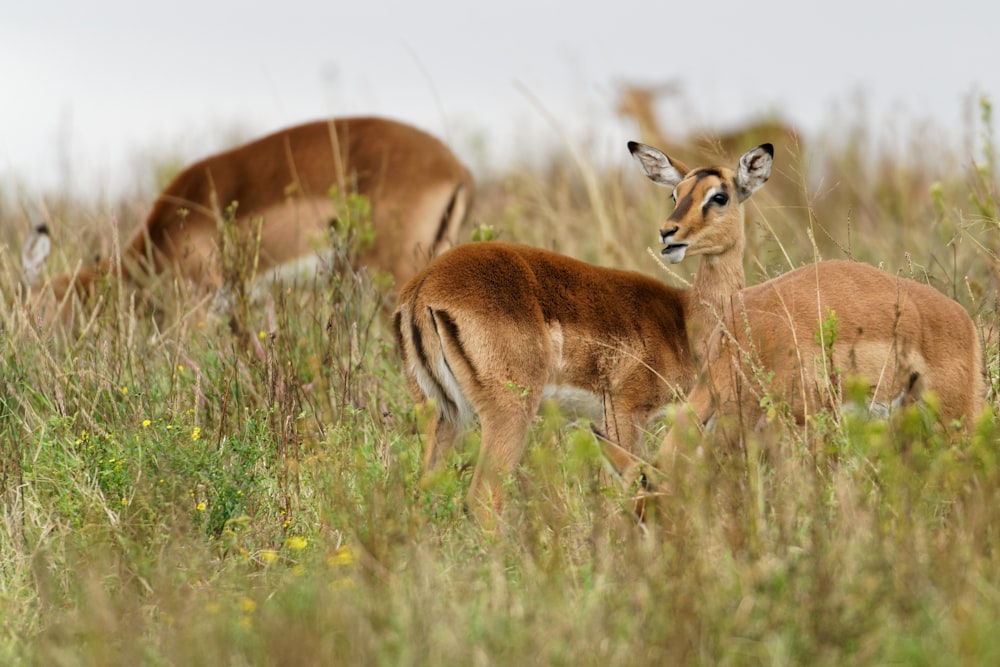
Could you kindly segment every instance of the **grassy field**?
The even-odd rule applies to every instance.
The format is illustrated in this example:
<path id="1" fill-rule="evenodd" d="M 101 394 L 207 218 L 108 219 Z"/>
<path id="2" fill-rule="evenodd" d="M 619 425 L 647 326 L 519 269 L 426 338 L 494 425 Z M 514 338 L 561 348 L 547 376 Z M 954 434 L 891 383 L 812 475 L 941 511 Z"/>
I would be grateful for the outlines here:
<path id="1" fill-rule="evenodd" d="M 471 432 L 463 457 L 429 489 L 417 486 L 425 414 L 407 394 L 384 311 L 393 306 L 383 279 L 362 273 L 329 278 L 238 314 L 236 326 L 203 314 L 181 288 L 158 284 L 138 303 L 111 287 L 98 314 L 84 317 L 73 335 L 36 326 L 20 307 L 18 249 L 29 224 L 7 198 L 2 235 L 3 308 L 0 335 L 0 590 L 0 664 L 81 665 L 436 664 L 1000 665 L 1000 433 L 988 415 L 963 438 L 952 438 L 934 419 L 933 406 L 880 421 L 845 413 L 816 416 L 807 432 L 790 431 L 745 455 L 690 460 L 671 472 L 673 491 L 647 532 L 628 515 L 629 496 L 602 476 L 599 450 L 588 426 L 544 409 L 520 472 L 511 483 L 505 525 L 486 536 L 461 511 L 478 436 Z M 906 150 L 879 151 L 863 126 L 808 145 L 809 171 L 786 167 L 787 146 L 776 153 L 776 166 L 799 190 L 751 199 L 746 276 L 751 284 L 816 258 L 853 257 L 932 284 L 967 307 L 986 340 L 991 406 L 997 408 L 998 187 L 989 104 L 983 103 L 972 148 L 941 145 L 915 134 Z M 665 274 L 647 251 L 668 208 L 666 191 L 650 185 L 622 149 L 621 164 L 609 169 L 554 158 L 546 168 L 513 169 L 479 185 L 477 206 L 463 240 L 487 225 L 494 236 L 541 245 L 599 264 L 635 268 L 680 285 L 697 267 L 691 260 Z M 108 212 L 53 195 L 47 202 L 57 248 L 53 271 L 108 249 L 112 226 Z M 650 452 L 663 436 L 666 423 L 650 424 Z M 122 218 L 148 202 L 117 202 Z"/>

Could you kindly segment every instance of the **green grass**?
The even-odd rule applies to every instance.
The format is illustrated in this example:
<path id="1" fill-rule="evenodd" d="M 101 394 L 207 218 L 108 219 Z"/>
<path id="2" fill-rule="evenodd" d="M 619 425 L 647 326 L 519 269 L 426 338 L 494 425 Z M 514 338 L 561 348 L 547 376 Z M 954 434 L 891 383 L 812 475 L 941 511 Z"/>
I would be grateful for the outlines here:
<path id="1" fill-rule="evenodd" d="M 244 311 L 236 331 L 218 318 L 191 315 L 171 285 L 160 285 L 135 313 L 112 289 L 106 306 L 81 336 L 38 327 L 19 308 L 16 255 L 2 256 L 6 305 L 0 333 L 0 663 L 57 665 L 478 664 L 966 665 L 1000 663 L 1000 431 L 988 416 L 959 439 L 939 428 L 932 403 L 884 422 L 855 415 L 819 416 L 808 425 L 754 442 L 745 457 L 719 452 L 679 460 L 647 532 L 633 524 L 626 492 L 606 480 L 590 429 L 546 409 L 510 492 L 504 526 L 486 536 L 461 509 L 477 435 L 470 435 L 463 457 L 426 489 L 418 484 L 424 412 L 412 405 L 385 320 L 386 289 L 376 276 L 342 275 Z M 761 207 L 754 212 L 747 266 L 751 283 L 815 256 L 852 256 L 929 281 L 967 306 L 986 337 L 992 408 L 997 410 L 997 188 L 992 151 L 985 140 L 970 169 L 965 155 L 940 172 L 917 160 L 876 158 L 876 169 L 851 142 L 828 148 L 822 184 L 809 212 Z M 666 192 L 652 188 L 624 157 L 621 169 L 591 172 L 587 188 L 576 164 L 513 172 L 481 186 L 472 226 L 491 225 L 488 234 L 549 247 L 592 261 L 641 269 L 668 280 L 645 251 L 666 209 Z M 101 239 L 107 219 L 64 200 L 51 205 L 56 243 L 80 220 L 92 221 L 81 239 Z M 71 266 L 86 249 L 59 247 L 57 265 Z M 652 451 L 665 431 L 656 422 L 647 443 Z"/>

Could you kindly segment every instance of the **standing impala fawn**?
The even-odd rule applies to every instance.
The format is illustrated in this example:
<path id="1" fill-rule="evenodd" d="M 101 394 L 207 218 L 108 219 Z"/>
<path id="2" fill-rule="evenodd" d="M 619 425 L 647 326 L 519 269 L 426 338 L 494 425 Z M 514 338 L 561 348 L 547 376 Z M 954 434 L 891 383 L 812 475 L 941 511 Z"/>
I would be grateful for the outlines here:
<path id="1" fill-rule="evenodd" d="M 468 494 L 468 506 L 483 521 L 502 508 L 502 483 L 515 469 L 525 448 L 528 432 L 543 397 L 572 391 L 576 398 L 588 397 L 602 416 L 601 432 L 610 464 L 618 471 L 630 471 L 650 415 L 690 387 L 695 377 L 690 336 L 705 335 L 705 325 L 731 294 L 743 287 L 744 218 L 743 201 L 764 184 L 771 170 L 773 150 L 768 143 L 744 154 L 736 171 L 721 167 L 691 170 L 655 149 L 632 142 L 628 147 L 652 181 L 672 189 L 676 207 L 661 231 L 666 259 L 678 263 L 687 255 L 702 255 L 692 290 L 678 290 L 637 273 L 601 268 L 543 250 L 500 242 L 471 243 L 454 248 L 432 262 L 402 289 L 394 320 L 398 345 L 415 399 L 435 402 L 422 465 L 426 475 L 443 462 L 467 424 L 477 415 L 482 428 L 482 443 Z"/>
<path id="2" fill-rule="evenodd" d="M 390 273 L 399 287 L 432 257 L 452 244 L 471 202 L 473 183 L 469 171 L 440 140 L 412 126 L 383 118 L 359 117 L 318 121 L 284 129 L 239 147 L 202 159 L 180 172 L 157 199 L 147 219 L 123 245 L 121 255 L 49 280 L 48 303 L 39 304 L 45 310 L 54 302 L 64 305 L 73 294 L 87 298 L 100 278 L 121 276 L 133 287 L 143 287 L 165 271 L 173 271 L 176 277 L 202 289 L 219 290 L 224 287 L 223 226 L 230 224 L 223 210 L 234 207 L 234 236 L 253 256 L 252 271 L 262 277 L 291 263 L 323 256 L 331 247 L 331 227 L 338 225 L 340 212 L 330 190 L 335 187 L 341 195 L 362 194 L 370 205 L 374 242 L 358 256 L 357 263 Z M 22 257 L 29 286 L 37 288 L 49 244 L 46 230 L 42 227 L 25 244 Z"/>

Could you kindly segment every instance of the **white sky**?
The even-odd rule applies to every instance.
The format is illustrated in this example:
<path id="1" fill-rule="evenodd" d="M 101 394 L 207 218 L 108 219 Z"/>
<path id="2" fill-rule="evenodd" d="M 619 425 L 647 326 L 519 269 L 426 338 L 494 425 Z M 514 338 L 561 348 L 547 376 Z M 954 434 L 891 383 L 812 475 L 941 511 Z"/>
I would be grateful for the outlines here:
<path id="1" fill-rule="evenodd" d="M 876 127 L 885 127 L 890 114 L 902 112 L 908 120 L 930 118 L 957 132 L 973 94 L 984 93 L 1000 105 L 1000 2 L 902 0 L 773 1 L 506 0 L 496 3 L 438 0 L 284 0 L 277 2 L 190 0 L 26 0 L 7 3 L 0 14 L 0 188 L 19 199 L 32 199 L 43 188 L 97 189 L 97 195 L 148 182 L 137 156 L 177 155 L 192 160 L 228 144 L 235 129 L 243 139 L 317 117 L 373 113 L 406 120 L 445 137 L 471 165 L 540 151 L 538 141 L 554 130 L 525 94 L 526 90 L 570 132 L 597 127 L 599 149 L 625 160 L 624 142 L 636 135 L 632 123 L 614 117 L 615 81 L 655 82 L 676 79 L 683 85 L 684 98 L 663 104 L 664 114 L 676 113 L 679 132 L 694 125 L 733 124 L 755 113 L 777 111 L 810 132 L 827 125 L 837 109 L 850 115 L 862 91 Z"/>

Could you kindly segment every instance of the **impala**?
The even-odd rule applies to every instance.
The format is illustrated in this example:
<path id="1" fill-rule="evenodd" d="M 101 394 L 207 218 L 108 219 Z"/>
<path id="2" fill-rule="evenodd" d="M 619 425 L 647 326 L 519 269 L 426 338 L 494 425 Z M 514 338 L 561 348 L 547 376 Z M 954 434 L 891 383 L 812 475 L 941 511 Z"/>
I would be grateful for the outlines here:
<path id="1" fill-rule="evenodd" d="M 705 335 L 704 323 L 743 285 L 744 200 L 765 183 L 772 166 L 772 147 L 766 144 L 744 154 L 736 171 L 721 167 L 690 170 L 652 147 L 630 142 L 629 149 L 651 180 L 672 189 L 676 205 L 661 232 L 666 260 L 679 263 L 687 255 L 702 255 L 692 290 L 678 290 L 636 273 L 597 267 L 543 250 L 499 242 L 462 244 L 434 260 L 402 289 L 394 320 L 398 345 L 415 399 L 433 399 L 434 409 L 426 440 L 423 467 L 425 475 L 442 463 L 473 416 L 478 416 L 482 429 L 482 443 L 468 493 L 468 506 L 483 520 L 502 508 L 502 481 L 515 469 L 525 446 L 529 428 L 544 396 L 571 397 L 595 405 L 609 462 L 617 471 L 629 471 L 650 415 L 689 387 L 695 378 L 690 337 Z"/>
<path id="2" fill-rule="evenodd" d="M 123 245 L 120 259 L 105 260 L 49 281 L 54 297 L 62 304 L 70 291 L 87 297 L 99 277 L 122 275 L 131 285 L 141 287 L 168 269 L 184 280 L 208 290 L 222 288 L 224 280 L 221 258 L 223 211 L 234 206 L 235 237 L 251 250 L 257 277 L 288 263 L 318 256 L 331 246 L 330 230 L 338 221 L 338 208 L 330 189 L 363 195 L 370 204 L 375 242 L 359 258 L 360 264 L 391 273 L 400 286 L 433 256 L 451 245 L 467 212 L 474 189 L 470 172 L 440 140 L 411 126 L 382 118 L 358 117 L 313 122 L 285 129 L 247 144 L 200 160 L 182 171 L 158 197 L 145 223 Z M 48 246 L 43 227 L 24 246 L 25 275 L 37 277 Z"/>
<path id="3" fill-rule="evenodd" d="M 941 419 L 948 425 L 959 419 L 968 427 L 985 407 L 986 388 L 981 343 L 976 327 L 964 308 L 932 287 L 884 272 L 866 264 L 837 260 L 805 266 L 735 294 L 720 314 L 722 319 L 708 341 L 707 354 L 695 384 L 657 454 L 654 467 L 664 472 L 695 430 L 711 430 L 720 441 L 731 444 L 767 424 L 765 405 L 787 405 L 791 417 L 799 423 L 818 411 L 833 408 L 846 401 L 844 387 L 850 383 L 869 390 L 869 405 L 879 414 L 934 393 Z M 639 517 L 645 512 L 645 499 L 640 498 L 635 508 Z"/>
<path id="4" fill-rule="evenodd" d="M 929 391 L 935 393 L 941 416 L 947 422 L 963 419 L 967 425 L 984 409 L 986 392 L 981 345 L 976 326 L 962 306 L 926 284 L 889 274 L 866 264 L 840 260 L 809 265 L 736 294 L 725 309 L 723 320 L 710 338 L 706 361 L 689 399 L 690 413 L 702 425 L 714 417 L 738 416 L 741 426 L 757 428 L 763 416 L 760 399 L 766 394 L 785 401 L 798 421 L 832 403 L 839 395 L 839 388 L 829 380 L 853 375 L 871 387 L 870 405 L 892 407 L 916 400 Z M 683 425 L 679 423 L 668 435 L 668 442 L 675 442 Z M 767 370 L 765 378 L 755 378 L 754 367 Z"/>

